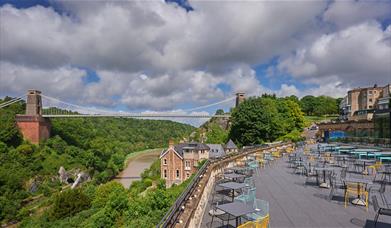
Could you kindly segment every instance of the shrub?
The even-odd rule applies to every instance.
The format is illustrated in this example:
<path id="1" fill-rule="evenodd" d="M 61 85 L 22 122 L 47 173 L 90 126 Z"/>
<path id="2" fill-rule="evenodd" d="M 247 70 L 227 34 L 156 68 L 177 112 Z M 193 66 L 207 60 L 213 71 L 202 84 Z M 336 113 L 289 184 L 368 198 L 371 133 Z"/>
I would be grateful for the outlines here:
<path id="1" fill-rule="evenodd" d="M 66 190 L 54 196 L 54 203 L 49 213 L 49 218 L 55 220 L 53 219 L 58 219 L 63 218 L 74 215 L 77 213 L 90 207 L 91 202 L 89 198 L 79 189 L 74 189 L 76 190 Z"/>

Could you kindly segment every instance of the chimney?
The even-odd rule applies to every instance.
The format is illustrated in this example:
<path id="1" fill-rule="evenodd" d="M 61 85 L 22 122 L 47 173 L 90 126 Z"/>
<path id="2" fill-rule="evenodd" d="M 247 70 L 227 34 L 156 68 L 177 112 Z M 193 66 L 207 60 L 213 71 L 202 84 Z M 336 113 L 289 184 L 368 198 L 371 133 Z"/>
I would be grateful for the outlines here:
<path id="1" fill-rule="evenodd" d="M 169 141 L 168 145 L 169 149 L 175 148 L 174 147 L 174 141 L 171 139 L 169 139 Z"/>

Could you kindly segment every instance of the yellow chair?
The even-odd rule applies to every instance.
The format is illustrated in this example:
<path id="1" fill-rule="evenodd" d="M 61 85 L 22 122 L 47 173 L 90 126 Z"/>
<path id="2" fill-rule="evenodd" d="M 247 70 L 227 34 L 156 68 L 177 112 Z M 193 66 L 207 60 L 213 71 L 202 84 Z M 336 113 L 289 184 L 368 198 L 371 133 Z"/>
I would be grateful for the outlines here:
<path id="1" fill-rule="evenodd" d="M 266 216 L 261 219 L 257 220 L 256 221 L 256 228 L 268 228 L 269 226 L 269 220 L 270 218 L 268 213 Z"/>
<path id="2" fill-rule="evenodd" d="M 347 203 L 349 199 L 349 195 L 354 195 L 352 196 L 356 197 L 359 195 L 360 197 L 365 196 L 365 204 L 367 212 L 368 210 L 368 192 L 362 184 L 358 183 L 348 183 L 346 184 L 345 195 L 345 208 L 347 207 Z"/>
<path id="3" fill-rule="evenodd" d="M 255 223 L 251 221 L 250 221 L 248 222 L 247 222 L 238 226 L 237 228 L 257 228 Z"/>
<path id="4" fill-rule="evenodd" d="M 250 221 L 245 223 L 238 226 L 238 228 L 268 228 L 269 226 L 269 214 L 266 215 L 266 216 L 260 219 L 258 219 L 254 221 Z"/>

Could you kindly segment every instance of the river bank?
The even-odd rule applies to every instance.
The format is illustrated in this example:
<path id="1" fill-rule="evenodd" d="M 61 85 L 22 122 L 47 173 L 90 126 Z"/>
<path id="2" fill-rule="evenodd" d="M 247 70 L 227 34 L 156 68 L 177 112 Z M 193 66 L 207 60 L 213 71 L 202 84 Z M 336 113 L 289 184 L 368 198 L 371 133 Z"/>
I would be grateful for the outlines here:
<path id="1" fill-rule="evenodd" d="M 145 169 L 149 168 L 152 163 L 158 158 L 162 149 L 160 148 L 156 148 L 158 149 L 150 149 L 142 151 L 132 153 L 128 155 L 124 165 L 125 167 L 123 171 L 118 174 L 116 178 L 115 178 L 117 182 L 121 183 L 125 188 L 129 188 L 129 187 L 134 180 L 138 180 L 141 179 L 140 175 Z"/>

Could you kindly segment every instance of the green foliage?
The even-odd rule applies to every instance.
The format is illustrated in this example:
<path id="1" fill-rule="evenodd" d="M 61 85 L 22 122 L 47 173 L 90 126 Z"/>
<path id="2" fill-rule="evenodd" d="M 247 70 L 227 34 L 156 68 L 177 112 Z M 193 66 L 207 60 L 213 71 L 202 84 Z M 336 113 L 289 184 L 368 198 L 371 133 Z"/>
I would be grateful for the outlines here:
<path id="1" fill-rule="evenodd" d="M 248 145 L 261 144 L 267 141 L 273 141 L 295 130 L 301 131 L 304 124 L 304 119 L 302 113 L 298 104 L 290 98 L 277 98 L 272 95 L 264 95 L 259 98 L 249 98 L 233 111 L 232 116 L 232 124 L 230 134 L 230 138 L 240 145 Z"/>
<path id="2" fill-rule="evenodd" d="M 53 206 L 52 207 L 49 213 L 49 218 L 52 220 L 58 219 L 66 217 L 71 216 L 81 211 L 90 207 L 90 199 L 79 189 L 75 189 L 73 190 L 66 190 L 62 192 L 57 194 L 54 198 Z"/>
<path id="3" fill-rule="evenodd" d="M 22 201 L 27 198 L 38 197 L 51 198 L 53 193 L 58 192 L 61 186 L 55 177 L 61 165 L 68 171 L 77 169 L 87 171 L 94 180 L 88 186 L 89 191 L 82 190 L 91 200 L 95 199 L 95 189 L 94 185 L 107 182 L 122 169 L 126 155 L 134 151 L 165 146 L 170 138 L 179 140 L 188 135 L 193 131 L 195 127 L 170 121 L 154 120 L 123 119 L 118 118 L 84 119 L 80 118 L 68 119 L 52 119 L 52 137 L 37 146 L 23 141 L 15 122 L 15 114 L 24 114 L 25 106 L 24 102 L 18 102 L 0 110 L 0 220 L 4 223 L 18 219 L 26 219 L 21 223 L 37 227 L 43 226 L 48 227 L 67 224 L 82 224 L 75 221 L 86 220 L 84 210 L 77 214 L 78 208 L 84 205 L 66 205 L 73 210 L 65 211 L 54 209 L 50 215 L 46 213 L 38 218 L 24 218 L 30 211 L 22 207 Z M 160 169 L 153 168 L 150 179 L 154 180 L 160 177 Z M 58 203 L 65 197 L 72 197 L 65 195 L 51 200 Z M 143 184 L 150 186 L 152 182 L 147 180 Z M 63 218 L 70 215 L 74 220 L 69 217 Z"/>
<path id="4" fill-rule="evenodd" d="M 215 144 L 221 144 L 225 143 L 228 139 L 228 131 L 225 130 L 221 128 L 218 124 L 214 123 L 212 123 L 208 125 L 208 128 L 206 132 L 206 143 Z"/>
<path id="5" fill-rule="evenodd" d="M 302 109 L 302 111 L 308 115 L 314 115 L 318 116 L 323 115 L 338 114 L 339 112 L 339 107 L 340 99 L 336 99 L 331 97 L 325 96 L 313 97 L 315 96 L 307 95 L 309 96 L 304 96 L 300 101 L 300 105 Z"/>
<path id="6" fill-rule="evenodd" d="M 20 133 L 19 132 L 15 122 L 15 115 L 18 114 L 23 114 L 25 109 L 25 105 L 24 101 L 20 101 L 5 107 L 7 108 L 1 108 L 0 111 L 0 141 L 5 143 L 10 146 L 15 146 L 19 145 L 22 141 L 22 138 Z M 0 104 L 8 101 L 14 98 L 6 97 L 4 99 L 0 99 Z"/>

